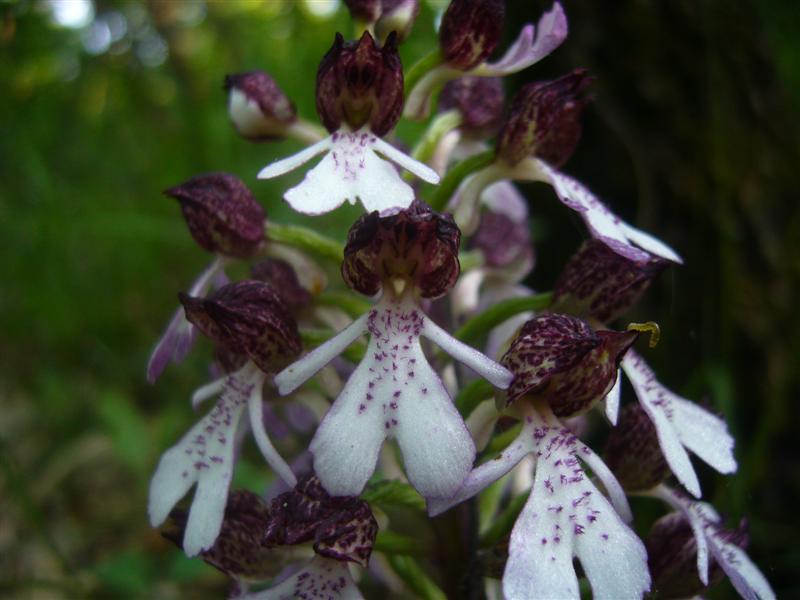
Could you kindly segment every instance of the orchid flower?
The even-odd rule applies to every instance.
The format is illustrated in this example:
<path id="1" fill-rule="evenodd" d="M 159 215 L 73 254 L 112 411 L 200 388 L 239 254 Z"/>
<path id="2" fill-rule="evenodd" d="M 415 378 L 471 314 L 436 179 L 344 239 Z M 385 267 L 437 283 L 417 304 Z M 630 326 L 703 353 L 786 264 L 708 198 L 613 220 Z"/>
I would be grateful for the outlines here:
<path id="1" fill-rule="evenodd" d="M 287 158 L 270 164 L 257 175 L 262 179 L 273 178 L 294 170 L 320 154 L 326 153 L 321 162 L 307 173 L 303 182 L 287 191 L 284 197 L 293 209 L 304 214 L 319 215 L 333 210 L 347 200 L 353 205 L 358 199 L 368 211 L 408 207 L 414 199 L 414 191 L 400 177 L 394 166 L 378 157 L 378 153 L 430 183 L 438 183 L 439 177 L 435 171 L 398 150 L 382 139 L 397 123 L 403 103 L 403 74 L 393 35 L 389 36 L 383 48 L 378 48 L 370 34 L 366 31 L 358 43 L 346 43 L 338 33 L 333 46 L 322 60 L 317 77 L 317 108 L 321 119 L 332 135 Z"/>
<path id="2" fill-rule="evenodd" d="M 275 381 L 281 394 L 289 394 L 363 334 L 371 334 L 365 356 L 328 412 L 311 442 L 315 471 L 329 493 L 336 495 L 359 494 L 375 468 L 382 442 L 388 437 L 397 438 L 410 482 L 426 497 L 445 497 L 454 493 L 468 473 L 475 456 L 475 445 L 436 372 L 432 369 L 422 351 L 420 337 L 426 337 L 498 387 L 506 388 L 512 375 L 495 362 L 453 338 L 423 313 L 419 299 L 439 297 L 451 288 L 459 274 L 457 251 L 460 235 L 451 220 L 418 203 L 391 216 L 380 217 L 376 212 L 364 216 L 351 228 L 342 271 L 346 282 L 356 290 L 372 297 L 383 288 L 383 294 L 373 309 L 340 333 L 277 375 Z"/>
<path id="3" fill-rule="evenodd" d="M 280 477 L 292 485 L 297 481 L 290 468 L 274 448 L 264 428 L 262 390 L 267 374 L 274 372 L 299 352 L 300 344 L 296 324 L 275 293 L 266 283 L 250 281 L 228 285 L 207 299 L 181 296 L 189 320 L 217 343 L 244 351 L 249 359 L 245 366 L 225 379 L 203 387 L 192 397 L 195 405 L 215 393 L 221 392 L 220 398 L 210 412 L 185 434 L 183 438 L 162 456 L 151 482 L 148 510 L 152 526 L 158 526 L 165 520 L 176 503 L 196 482 L 197 488 L 186 524 L 183 546 L 188 556 L 192 556 L 212 546 L 220 531 L 234 464 L 234 442 L 242 416 L 246 408 L 254 438 L 265 459 Z"/>
<path id="4" fill-rule="evenodd" d="M 560 4 L 556 1 L 550 10 L 541 16 L 537 25 L 526 24 L 515 41 L 508 49 L 501 59 L 494 63 L 484 62 L 496 46 L 502 33 L 503 3 L 495 0 L 458 0 L 451 3 L 443 18 L 440 33 L 440 43 L 444 62 L 428 71 L 411 89 L 406 100 L 404 117 L 414 120 L 421 120 L 429 114 L 432 95 L 445 83 L 463 76 L 486 77 L 500 77 L 517 73 L 543 59 L 557 48 L 567 36 L 568 28 L 566 16 Z"/>

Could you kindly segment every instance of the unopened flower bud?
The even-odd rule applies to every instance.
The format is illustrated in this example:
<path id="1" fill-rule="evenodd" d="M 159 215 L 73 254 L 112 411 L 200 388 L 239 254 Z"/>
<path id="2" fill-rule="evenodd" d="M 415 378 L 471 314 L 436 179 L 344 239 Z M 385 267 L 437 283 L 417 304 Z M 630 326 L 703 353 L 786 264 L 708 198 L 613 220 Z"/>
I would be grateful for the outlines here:
<path id="1" fill-rule="evenodd" d="M 576 69 L 570 73 L 555 80 L 531 83 L 523 87 L 514 97 L 497 143 L 497 152 L 508 164 L 515 165 L 525 157 L 533 155 L 556 167 L 563 165 L 573 153 L 581 136 L 580 115 L 589 101 L 585 92 L 593 79 L 586 69 Z"/>
<path id="2" fill-rule="evenodd" d="M 213 173 L 195 177 L 180 185 L 166 190 L 165 194 L 178 200 L 188 227 L 195 241 L 205 250 L 227 256 L 242 258 L 249 258 L 258 251 L 264 239 L 264 228 L 265 212 L 242 181 L 233 175 L 222 173 Z"/>
<path id="3" fill-rule="evenodd" d="M 224 87 L 228 94 L 228 110 L 230 119 L 237 131 L 242 137 L 254 141 L 262 141 L 283 137 L 287 128 L 297 120 L 295 106 L 271 77 L 265 72 L 256 70 L 246 73 L 227 75 L 224 81 Z"/>
<path id="4" fill-rule="evenodd" d="M 397 35 L 397 39 L 398 43 L 402 42 L 407 38 L 411 31 L 419 11 L 419 0 L 383 0 L 381 16 L 375 25 L 375 32 L 379 40 L 385 40 L 394 31 Z"/>
<path id="5" fill-rule="evenodd" d="M 251 266 L 251 275 L 255 279 L 269 284 L 287 307 L 294 312 L 299 311 L 308 306 L 311 301 L 311 293 L 301 285 L 294 269 L 289 263 L 283 260 L 273 258 L 269 258 Z"/>
<path id="6" fill-rule="evenodd" d="M 549 313 L 536 316 L 525 324 L 500 362 L 515 375 L 507 394 L 507 405 L 524 396 L 547 402 L 558 417 L 569 417 L 587 410 L 608 393 L 616 380 L 617 373 L 621 359 L 639 335 L 637 331 L 593 331 L 586 322 L 568 315 Z"/>
<path id="7" fill-rule="evenodd" d="M 502 34 L 505 6 L 504 0 L 452 0 L 443 16 L 439 33 L 440 47 L 444 58 L 450 66 L 466 71 L 473 68 L 488 58 L 499 42 Z"/>
<path id="8" fill-rule="evenodd" d="M 652 255 L 648 260 L 638 262 L 625 257 L 611 249 L 605 241 L 592 239 L 584 242 L 576 254 L 574 254 L 562 271 L 555 285 L 553 305 L 554 310 L 597 319 L 603 322 L 609 322 L 623 314 L 635 304 L 657 276 L 669 265 L 671 261 Z"/>
<path id="9" fill-rule="evenodd" d="M 381 14 L 381 0 L 344 0 L 344 3 L 350 12 L 353 19 L 369 24 L 375 23 Z"/>
<path id="10" fill-rule="evenodd" d="M 403 103 L 403 76 L 402 67 L 395 43 L 395 36 L 390 35 L 382 47 L 378 47 L 369 32 L 365 32 L 358 42 L 344 42 L 342 35 L 337 33 L 333 46 L 322 59 L 317 73 L 316 94 L 317 111 L 325 127 L 332 132 L 338 131 L 344 123 L 352 130 L 358 130 L 367 124 L 374 135 L 381 137 L 393 129 L 401 114 Z"/>
<path id="11" fill-rule="evenodd" d="M 655 425 L 640 404 L 636 402 L 624 406 L 620 411 L 617 424 L 610 432 L 604 452 L 604 460 L 625 490 L 631 492 L 639 492 L 652 489 L 667 478 L 671 471 L 661 451 Z"/>
<path id="12" fill-rule="evenodd" d="M 478 136 L 490 136 L 494 134 L 500 125 L 503 113 L 504 93 L 501 79 L 484 77 L 463 77 L 452 81 L 445 85 L 439 99 L 439 110 L 457 109 L 462 119 L 461 129 L 470 134 Z"/>
<path id="13" fill-rule="evenodd" d="M 503 268 L 517 261 L 532 262 L 533 258 L 533 251 L 527 219 L 520 221 L 515 220 L 506 213 L 486 209 L 481 215 L 478 228 L 471 240 L 472 247 L 481 250 L 487 266 L 494 268 Z"/>
<path id="14" fill-rule="evenodd" d="M 705 593 L 709 588 L 721 582 L 725 575 L 722 569 L 712 555 L 708 576 L 708 585 L 704 585 L 699 578 L 697 566 L 697 545 L 694 533 L 687 519 L 682 513 L 674 512 L 661 518 L 654 523 L 645 541 L 649 568 L 653 582 L 653 590 L 658 598 L 673 599 L 695 597 Z M 721 536 L 725 541 L 746 550 L 749 539 L 746 522 L 742 521 L 736 530 L 724 530 L 719 526 L 716 535 Z"/>
<path id="15" fill-rule="evenodd" d="M 195 325 L 210 339 L 236 353 L 245 353 L 264 373 L 275 373 L 291 362 L 300 352 L 301 344 L 296 322 L 275 291 L 266 283 L 249 280 L 226 285 L 206 299 L 179 294 L 179 298 L 184 307 L 187 319 Z"/>
<path id="16" fill-rule="evenodd" d="M 437 298 L 448 292 L 455 283 L 460 272 L 458 253 L 460 242 L 460 231 L 449 214 L 435 212 L 422 202 L 416 201 L 408 208 L 382 218 L 377 211 L 362 215 L 351 228 L 345 248 L 341 274 L 348 286 L 361 293 L 370 296 L 374 295 L 384 286 L 392 285 L 396 280 L 401 280 L 413 286 L 423 298 Z"/>
<path id="17" fill-rule="evenodd" d="M 316 554 L 342 561 L 348 561 L 367 566 L 378 529 L 377 524 L 367 503 L 353 496 L 329 496 L 316 476 L 309 476 L 298 482 L 294 489 L 279 496 L 271 502 L 271 520 L 261 532 L 261 542 L 266 546 L 297 544 L 312 541 Z"/>

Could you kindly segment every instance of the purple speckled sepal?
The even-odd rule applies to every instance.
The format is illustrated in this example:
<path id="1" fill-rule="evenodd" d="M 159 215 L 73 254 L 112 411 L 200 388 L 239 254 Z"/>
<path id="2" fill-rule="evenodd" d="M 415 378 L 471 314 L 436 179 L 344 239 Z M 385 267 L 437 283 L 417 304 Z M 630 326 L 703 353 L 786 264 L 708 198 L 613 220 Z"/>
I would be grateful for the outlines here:
<path id="1" fill-rule="evenodd" d="M 246 186 L 238 177 L 225 173 L 212 173 L 195 177 L 182 184 L 166 190 L 165 194 L 179 201 L 189 230 L 196 242 L 205 250 L 226 256 L 249 258 L 259 249 L 264 239 L 264 228 L 265 212 Z"/>
<path id="2" fill-rule="evenodd" d="M 613 250 L 603 241 L 592 239 L 584 242 L 578 251 L 569 261 L 561 273 L 555 285 L 553 305 L 554 310 L 598 319 L 603 322 L 610 322 L 631 308 L 649 287 L 651 283 L 671 262 L 663 258 L 654 256 L 642 261 L 634 261 Z"/>
<path id="3" fill-rule="evenodd" d="M 267 546 L 290 545 L 313 542 L 315 551 L 321 555 L 341 561 L 351 561 L 366 567 L 377 534 L 378 526 L 367 504 L 355 497 L 333 497 L 328 494 L 314 475 L 300 480 L 295 489 L 276 497 L 270 505 L 271 517 L 262 534 L 262 543 Z"/>
<path id="4" fill-rule="evenodd" d="M 466 71 L 483 62 L 492 52 L 499 42 L 502 34 L 505 6 L 504 0 L 452 0 L 442 19 L 439 35 L 440 47 L 444 58 L 450 66 Z"/>
<path id="5" fill-rule="evenodd" d="M 353 289 L 370 297 L 380 290 L 385 279 L 397 277 L 409 277 L 419 289 L 423 298 L 434 298 L 442 296 L 452 288 L 460 272 L 458 253 L 461 235 L 451 216 L 434 212 L 422 202 L 416 201 L 408 208 L 383 217 L 376 212 L 362 215 L 350 229 L 342 266 L 342 275 L 346 283 Z"/>
<path id="6" fill-rule="evenodd" d="M 589 101 L 586 91 L 592 80 L 585 69 L 578 69 L 556 80 L 531 83 L 523 87 L 515 96 L 509 109 L 508 116 L 498 139 L 498 154 L 509 164 L 514 165 L 527 156 L 534 155 L 557 167 L 563 165 L 573 153 L 581 136 L 580 115 Z"/>
<path id="7" fill-rule="evenodd" d="M 562 417 L 573 416 L 588 409 L 605 396 L 613 386 L 622 357 L 639 335 L 636 331 L 617 332 L 609 331 L 594 332 L 585 321 L 566 315 L 550 313 L 535 317 L 526 323 L 500 362 L 516 375 L 509 389 L 507 400 L 509 404 L 525 394 L 547 401 L 556 415 Z"/>
<path id="8" fill-rule="evenodd" d="M 296 322 L 275 291 L 268 284 L 252 280 L 248 280 L 227 285 L 205 299 L 191 297 L 184 294 L 179 295 L 188 319 L 213 341 L 238 353 L 244 353 L 266 373 L 274 373 L 290 362 L 300 352 L 301 344 Z"/>
<path id="9" fill-rule="evenodd" d="M 399 119 L 403 106 L 403 73 L 394 35 L 390 35 L 382 47 L 378 46 L 369 32 L 364 32 L 359 42 L 345 42 L 341 34 L 337 34 L 333 45 L 323 58 L 318 68 L 316 87 L 316 107 L 321 120 L 330 132 L 338 131 L 344 122 L 353 131 L 367 125 L 374 134 L 381 137 L 393 129 Z"/>

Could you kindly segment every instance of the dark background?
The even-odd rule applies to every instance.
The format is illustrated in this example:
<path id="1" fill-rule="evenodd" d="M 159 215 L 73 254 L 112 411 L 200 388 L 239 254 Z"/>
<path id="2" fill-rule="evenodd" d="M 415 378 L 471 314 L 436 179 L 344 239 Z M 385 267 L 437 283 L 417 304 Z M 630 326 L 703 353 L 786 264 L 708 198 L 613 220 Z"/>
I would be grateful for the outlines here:
<path id="1" fill-rule="evenodd" d="M 0 594 L 24 597 L 223 595 L 225 578 L 200 562 L 187 560 L 150 529 L 145 516 L 147 485 L 157 458 L 193 421 L 188 395 L 207 378 L 208 345 L 151 387 L 143 379 L 148 353 L 175 306 L 175 297 L 210 259 L 190 239 L 175 203 L 160 191 L 203 171 L 228 170 L 244 179 L 277 222 L 298 221 L 279 200 L 283 190 L 302 174 L 259 183 L 254 176 L 266 162 L 300 148 L 295 142 L 253 145 L 238 138 L 228 123 L 221 84 L 225 73 L 261 68 L 271 72 L 307 119 L 315 121 L 313 90 L 316 65 L 338 29 L 349 35 L 353 28 L 344 9 L 323 20 L 296 2 L 94 2 L 94 18 L 81 28 L 58 25 L 49 2 L 0 3 L 0 276 Z M 798 320 L 796 312 L 800 241 L 798 115 L 800 104 L 800 15 L 793 1 L 619 1 L 612 3 L 564 2 L 571 30 L 568 40 L 550 57 L 507 82 L 508 93 L 526 81 L 556 76 L 581 65 L 595 74 L 594 103 L 585 113 L 583 142 L 565 170 L 587 184 L 622 217 L 669 242 L 687 263 L 665 273 L 629 318 L 659 321 L 663 340 L 646 355 L 666 385 L 723 413 L 737 440 L 738 474 L 723 479 L 697 463 L 708 498 L 734 523 L 746 515 L 752 535 L 751 553 L 782 598 L 800 597 L 797 502 L 800 497 L 800 469 L 797 464 Z M 522 186 L 532 205 L 538 262 L 530 284 L 546 291 L 586 232 L 545 186 Z M 415 30 L 401 51 L 406 67 L 432 47 L 432 9 L 426 3 Z M 524 22 L 535 21 L 549 3 L 509 2 L 505 47 Z M 311 224 L 340 239 L 358 211 L 345 209 Z M 268 481 L 258 461 L 243 461 L 236 482 L 256 489 Z M 420 127 L 402 124 L 398 136 L 412 142 Z M 734 594 L 727 583 L 714 593 L 719 598 Z"/>

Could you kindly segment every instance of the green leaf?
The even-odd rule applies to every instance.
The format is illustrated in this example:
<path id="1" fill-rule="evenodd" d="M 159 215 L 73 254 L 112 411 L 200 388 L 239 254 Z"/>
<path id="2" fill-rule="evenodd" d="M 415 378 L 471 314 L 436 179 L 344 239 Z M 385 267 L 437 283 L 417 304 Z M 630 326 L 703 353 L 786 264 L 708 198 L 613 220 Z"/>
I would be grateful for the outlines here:
<path id="1" fill-rule="evenodd" d="M 103 428 L 111 439 L 116 453 L 125 464 L 145 477 L 151 466 L 151 453 L 154 447 L 147 422 L 134 404 L 126 397 L 116 392 L 109 392 L 102 395 L 97 408 L 99 417 Z"/>
<path id="2" fill-rule="evenodd" d="M 463 418 L 467 418 L 480 402 L 494 394 L 494 387 L 487 381 L 482 379 L 478 379 L 470 382 L 460 390 L 455 400 L 455 405 L 459 411 Z"/>
<path id="3" fill-rule="evenodd" d="M 528 311 L 538 311 L 546 308 L 550 305 L 552 298 L 552 291 L 535 295 L 508 299 L 494 305 L 469 320 L 456 331 L 455 337 L 466 343 L 474 342 L 490 330 L 510 318 L 520 313 Z"/>
<path id="4" fill-rule="evenodd" d="M 396 533 L 388 530 L 379 531 L 373 548 L 388 555 L 414 555 L 425 556 L 428 550 L 422 542 L 416 538 Z"/>
<path id="5" fill-rule="evenodd" d="M 422 512 L 425 512 L 425 501 L 415 489 L 410 485 L 403 482 L 391 480 L 386 480 L 369 484 L 360 497 L 370 504 L 375 505 L 383 509 L 390 507 L 397 507 L 408 508 Z"/>
<path id="6" fill-rule="evenodd" d="M 443 591 L 433 582 L 414 559 L 408 556 L 394 555 L 389 555 L 388 560 L 391 566 L 401 578 L 418 596 L 424 600 L 448 600 Z"/>

